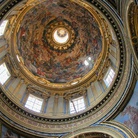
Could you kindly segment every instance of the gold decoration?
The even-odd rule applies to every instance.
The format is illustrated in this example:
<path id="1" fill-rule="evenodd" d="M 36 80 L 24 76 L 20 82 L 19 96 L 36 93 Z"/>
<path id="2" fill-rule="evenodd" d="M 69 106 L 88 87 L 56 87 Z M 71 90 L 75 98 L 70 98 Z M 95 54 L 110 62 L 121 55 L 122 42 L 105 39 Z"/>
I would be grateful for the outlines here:
<path id="1" fill-rule="evenodd" d="M 59 21 L 61 22 L 52 23 L 49 27 L 46 33 L 46 37 L 48 42 L 53 49 L 59 50 L 62 51 L 60 50 L 65 50 L 72 46 L 72 45 L 74 42 L 75 36 L 75 32 L 71 26 L 65 22 L 63 22 Z M 63 42 L 59 42 L 61 41 L 59 40 L 56 40 L 55 35 L 56 34 L 59 39 L 61 38 L 63 40 L 68 34 L 68 38 Z"/>

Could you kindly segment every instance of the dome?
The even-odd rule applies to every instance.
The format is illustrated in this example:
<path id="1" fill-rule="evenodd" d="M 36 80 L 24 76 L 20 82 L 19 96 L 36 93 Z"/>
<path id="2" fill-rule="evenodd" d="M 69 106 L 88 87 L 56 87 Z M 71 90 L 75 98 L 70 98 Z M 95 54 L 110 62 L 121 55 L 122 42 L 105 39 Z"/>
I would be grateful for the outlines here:
<path id="1" fill-rule="evenodd" d="M 73 81 L 75 79 L 81 78 L 91 71 L 102 50 L 102 37 L 100 31 L 99 26 L 96 20 L 90 12 L 86 9 L 75 3 L 68 1 L 61 1 L 59 0 L 53 3 L 49 2 L 43 2 L 35 6 L 28 11 L 20 22 L 20 27 L 17 33 L 17 46 L 24 63 L 24 64 L 30 72 L 53 83 L 64 83 Z"/>
<path id="2" fill-rule="evenodd" d="M 107 21 L 103 19 L 99 12 L 95 10 L 92 6 L 85 2 L 76 3 L 75 1 L 61 0 L 52 1 L 45 1 L 33 3 L 30 2 L 28 6 L 24 7 L 19 14 L 14 20 L 15 20 L 12 30 L 12 35 L 6 39 L 9 43 L 9 55 L 11 55 L 7 57 L 10 65 L 11 64 L 13 74 L 21 79 L 19 83 L 20 85 L 25 84 L 26 86 L 25 92 L 27 97 L 33 99 L 37 98 L 37 99 L 41 104 L 44 103 L 43 100 L 47 100 L 52 101 L 52 104 L 55 104 L 56 98 L 58 103 L 61 98 L 61 102 L 60 104 L 64 105 L 65 100 L 70 107 L 73 107 L 71 103 L 76 101 L 83 101 L 83 105 L 82 109 L 72 109 L 73 111 L 68 110 L 65 116 L 74 116 L 75 110 L 88 110 L 101 101 L 105 97 L 109 90 L 105 93 L 103 93 L 105 85 L 110 86 L 112 81 L 116 75 L 114 74 L 117 70 L 112 67 L 111 63 L 115 61 L 110 61 L 109 53 L 110 47 L 114 45 L 116 50 L 117 48 L 118 50 L 116 38 L 111 37 L 114 34 L 113 29 L 109 31 L 109 26 Z M 85 105 L 84 98 L 89 96 L 92 97 L 92 93 L 90 92 L 89 87 L 91 87 L 95 94 L 95 102 L 91 106 Z M 108 84 L 102 84 L 102 80 L 105 83 L 104 77 L 105 75 L 107 80 L 110 73 L 111 75 L 111 79 L 110 83 L 106 82 Z M 24 98 L 23 104 L 30 109 L 30 105 L 25 105 L 28 103 Z M 48 113 L 48 115 L 44 113 L 44 116 L 54 117 L 52 113 Z M 116 54 L 116 59 L 120 58 Z M 62 118 L 62 113 L 58 115 Z M 99 93 L 102 96 L 99 99 Z M 117 62 L 116 66 L 120 65 Z M 52 100 L 54 96 L 54 100 Z"/>
<path id="3" fill-rule="evenodd" d="M 134 86 L 133 71 L 133 63 L 126 40 L 124 36 L 124 29 L 117 12 L 111 8 L 107 1 L 101 1 L 93 0 L 91 1 L 83 0 L 13 0 L 5 2 L 2 8 L 3 21 L 0 27 L 0 94 L 1 98 L 0 105 L 3 120 L 8 124 L 30 135 L 41 137 L 67 137 L 91 137 L 105 137 L 109 138 L 114 137 L 120 138 L 123 134 L 120 135 L 120 131 L 124 133 L 125 127 L 111 121 L 113 117 L 117 115 L 127 102 L 128 98 L 131 94 L 130 89 L 132 90 Z M 131 133 L 125 131 L 125 135 L 130 135 Z M 12 8 L 11 11 L 8 7 Z"/>
<path id="4" fill-rule="evenodd" d="M 57 1 L 51 3 L 50 1 L 43 2 L 34 6 L 28 10 L 26 10 L 20 21 L 15 24 L 18 26 L 16 38 L 17 44 L 15 50 L 18 50 L 18 56 L 20 57 L 24 67 L 31 72 L 34 76 L 38 76 L 39 80 L 42 78 L 51 83 L 69 83 L 74 82 L 74 80 L 82 79 L 85 76 L 90 72 L 92 72 L 96 62 L 99 58 L 99 57 L 102 52 L 102 36 L 97 18 L 93 15 L 94 13 L 88 11 L 85 7 L 74 2 L 57 0 Z"/>

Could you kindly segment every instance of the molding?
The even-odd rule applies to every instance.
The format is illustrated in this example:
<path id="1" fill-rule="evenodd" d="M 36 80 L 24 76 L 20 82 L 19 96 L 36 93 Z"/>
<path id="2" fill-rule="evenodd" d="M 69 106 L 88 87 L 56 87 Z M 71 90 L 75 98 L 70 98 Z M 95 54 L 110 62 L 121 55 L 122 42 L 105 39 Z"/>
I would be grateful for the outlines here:
<path id="1" fill-rule="evenodd" d="M 137 138 L 137 137 L 130 129 L 123 125 L 114 121 L 108 121 L 110 122 L 105 122 L 101 124 L 97 125 L 93 125 L 93 126 L 82 129 L 75 131 L 72 130 L 72 132 L 62 137 L 63 138 L 67 138 L 76 137 L 82 134 L 93 133 L 100 133 L 107 134 L 112 137 L 115 138 Z"/>

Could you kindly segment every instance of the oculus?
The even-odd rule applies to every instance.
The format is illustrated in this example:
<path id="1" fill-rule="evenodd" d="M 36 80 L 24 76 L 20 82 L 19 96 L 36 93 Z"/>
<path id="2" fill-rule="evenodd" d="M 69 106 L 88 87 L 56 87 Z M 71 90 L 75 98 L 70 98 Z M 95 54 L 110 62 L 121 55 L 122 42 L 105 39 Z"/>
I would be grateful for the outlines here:
<path id="1" fill-rule="evenodd" d="M 76 34 L 75 31 L 69 23 L 69 22 L 65 20 L 61 21 L 58 21 L 58 19 L 55 19 L 53 20 L 49 23 L 48 24 L 45 29 L 44 32 L 43 36 L 44 40 L 44 43 L 49 46 L 53 50 L 55 50 L 59 52 L 66 52 L 66 50 L 72 47 L 75 43 Z"/>
<path id="2" fill-rule="evenodd" d="M 56 43 L 63 44 L 67 43 L 67 42 L 69 38 L 69 34 L 67 30 L 68 29 L 62 28 L 58 28 L 54 31 L 53 36 L 53 38 Z"/>

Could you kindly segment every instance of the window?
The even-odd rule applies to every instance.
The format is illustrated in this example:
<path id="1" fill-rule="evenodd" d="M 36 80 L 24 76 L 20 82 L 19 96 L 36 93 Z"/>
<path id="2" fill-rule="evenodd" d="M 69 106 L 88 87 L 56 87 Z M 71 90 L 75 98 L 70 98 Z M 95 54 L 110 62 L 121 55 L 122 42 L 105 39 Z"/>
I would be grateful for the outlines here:
<path id="1" fill-rule="evenodd" d="M 77 112 L 78 112 L 85 109 L 85 105 L 83 96 L 75 99 L 72 99 L 70 102 L 70 112 L 71 114 Z"/>
<path id="2" fill-rule="evenodd" d="M 0 65 L 0 83 L 3 85 L 8 79 L 11 75 L 10 74 L 5 63 L 4 63 Z"/>
<path id="3" fill-rule="evenodd" d="M 41 110 L 42 105 L 43 101 L 43 99 L 37 97 L 31 94 L 30 94 L 25 105 L 25 107 L 30 108 L 28 109 L 32 110 L 36 112 L 40 112 Z"/>
<path id="4" fill-rule="evenodd" d="M 8 20 L 4 20 L 0 25 L 0 36 L 2 36 L 3 35 L 6 28 L 6 26 L 8 22 Z"/>
<path id="5" fill-rule="evenodd" d="M 111 68 L 110 67 L 104 78 L 104 81 L 107 87 L 109 87 L 114 77 L 115 73 L 113 69 Z"/>

